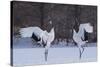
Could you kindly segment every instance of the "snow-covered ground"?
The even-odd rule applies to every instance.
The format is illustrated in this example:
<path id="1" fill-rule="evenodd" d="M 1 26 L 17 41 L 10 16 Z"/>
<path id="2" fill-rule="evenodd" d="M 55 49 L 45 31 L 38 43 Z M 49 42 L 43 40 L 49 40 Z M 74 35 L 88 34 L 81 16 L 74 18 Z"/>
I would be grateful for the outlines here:
<path id="1" fill-rule="evenodd" d="M 31 38 L 13 38 L 13 47 L 14 49 L 18 48 L 16 49 L 25 48 L 35 48 L 39 47 L 40 48 L 44 48 L 42 47 L 38 44 L 35 42 L 33 42 Z M 53 44 L 50 46 L 54 48 L 57 47 L 74 47 L 72 46 L 76 47 L 74 43 L 61 42 L 57 42 Z M 95 43 L 88 43 L 84 45 L 87 47 L 89 46 L 90 47 L 96 46 L 95 47 L 98 45 Z"/>
<path id="2" fill-rule="evenodd" d="M 63 46 L 57 44 L 57 45 L 50 46 L 52 47 L 49 49 L 49 51 L 47 63 L 45 60 L 44 49 L 43 47 L 39 47 L 39 45 L 37 46 L 38 45 L 33 45 L 33 44 L 30 38 L 20 39 L 15 39 L 14 37 L 13 48 L 13 63 L 15 66 L 19 65 L 17 66 L 24 65 L 30 65 L 45 64 L 51 64 L 66 63 L 70 63 L 81 62 L 96 61 L 97 59 L 97 47 L 95 46 L 90 47 L 89 45 L 89 47 L 85 47 L 85 49 L 81 59 L 79 59 L 79 49 L 77 47 L 73 46 L 74 47 L 69 47 L 65 45 L 62 44 Z M 96 45 L 96 43 L 95 43 L 89 43 L 87 44 Z M 71 45 L 71 44 L 72 43 L 68 44 Z"/>

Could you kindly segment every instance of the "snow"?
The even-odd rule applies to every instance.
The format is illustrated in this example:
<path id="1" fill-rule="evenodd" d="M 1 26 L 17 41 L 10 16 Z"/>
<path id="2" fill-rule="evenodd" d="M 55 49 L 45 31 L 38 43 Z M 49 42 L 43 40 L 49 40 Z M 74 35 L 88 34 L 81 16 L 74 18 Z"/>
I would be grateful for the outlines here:
<path id="1" fill-rule="evenodd" d="M 84 62 L 91 61 L 96 61 L 97 57 L 97 52 L 96 47 L 90 47 L 86 48 L 83 54 L 81 59 L 79 59 L 79 52 L 78 48 L 74 47 L 76 48 L 70 48 L 72 47 L 68 48 L 50 48 L 49 51 L 47 63 L 45 60 L 44 53 L 44 48 L 30 48 L 18 49 L 14 49 L 13 52 L 13 61 L 14 65 L 32 65 L 43 64 L 47 64 L 45 63 L 49 64 L 53 64 L 56 63 L 54 64 L 59 63 L 66 63 L 73 62 L 71 63 L 75 62 L 79 62 L 86 61 Z"/>
<path id="2" fill-rule="evenodd" d="M 97 48 L 96 46 L 92 46 L 91 48 L 91 46 L 85 47 L 85 50 L 84 51 L 81 59 L 79 59 L 79 49 L 75 46 L 71 47 L 71 46 L 62 45 L 64 44 L 60 45 L 56 44 L 55 46 L 55 44 L 50 47 L 48 55 L 48 59 L 46 63 L 45 59 L 45 55 L 44 54 L 45 50 L 44 48 L 39 46 L 40 45 L 36 45 L 36 43 L 32 43 L 31 39 L 29 38 L 14 38 L 13 43 L 13 62 L 14 66 L 17 66 L 30 65 L 46 64 L 52 64 L 65 63 L 69 63 L 84 62 L 93 61 L 97 61 Z M 89 43 L 87 44 L 96 45 L 96 43 L 95 43 Z M 71 43 L 68 45 L 72 45 Z"/>

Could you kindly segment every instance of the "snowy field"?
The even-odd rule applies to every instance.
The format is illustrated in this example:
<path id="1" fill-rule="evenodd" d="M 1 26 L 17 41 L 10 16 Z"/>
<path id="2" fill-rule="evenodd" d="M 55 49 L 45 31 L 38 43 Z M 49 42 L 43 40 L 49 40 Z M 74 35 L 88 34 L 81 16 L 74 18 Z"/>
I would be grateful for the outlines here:
<path id="1" fill-rule="evenodd" d="M 44 53 L 44 49 L 43 47 L 39 47 L 39 45 L 37 46 L 38 45 L 33 45 L 33 44 L 30 38 L 20 39 L 15 39 L 14 37 L 13 44 L 13 64 L 16 66 L 31 65 L 46 64 L 51 64 L 66 63 L 70 63 L 83 62 L 96 61 L 97 59 L 97 47 L 92 45 L 96 45 L 96 43 L 87 43 L 93 46 L 91 46 L 85 47 L 85 49 L 82 55 L 82 57 L 83 58 L 79 59 L 79 49 L 75 46 L 71 47 L 71 46 L 70 47 L 63 43 L 62 45 L 57 45 L 59 44 L 51 46 L 51 48 L 49 50 L 48 59 L 46 63 Z M 71 45 L 73 44 L 69 43 L 68 45 Z"/>

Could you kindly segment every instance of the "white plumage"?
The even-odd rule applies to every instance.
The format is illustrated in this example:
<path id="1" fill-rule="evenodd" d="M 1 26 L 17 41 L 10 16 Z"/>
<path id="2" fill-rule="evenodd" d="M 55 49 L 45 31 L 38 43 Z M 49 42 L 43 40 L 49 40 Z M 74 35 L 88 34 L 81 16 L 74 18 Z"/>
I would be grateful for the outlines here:
<path id="1" fill-rule="evenodd" d="M 73 38 L 75 42 L 78 43 L 78 44 L 83 45 L 87 42 L 89 41 L 84 41 L 81 39 L 82 38 L 82 36 L 80 36 L 78 33 L 77 34 L 75 30 L 73 30 L 74 31 Z M 84 36 L 83 37 L 84 37 Z"/>
<path id="2" fill-rule="evenodd" d="M 54 29 L 53 27 L 49 33 L 48 33 L 46 30 L 44 35 L 43 38 L 43 42 L 44 40 L 46 44 L 45 49 L 45 59 L 47 62 L 48 50 L 49 49 L 51 44 L 53 41 L 55 37 Z"/>
<path id="3" fill-rule="evenodd" d="M 47 60 L 48 50 L 49 49 L 51 44 L 53 41 L 55 37 L 54 28 L 52 28 L 50 32 L 45 31 L 47 30 L 42 30 L 41 28 L 37 27 L 25 27 L 27 28 L 22 28 L 19 30 L 21 37 L 32 37 L 33 32 L 35 36 L 39 39 L 42 39 L 37 43 L 44 44 L 45 44 L 45 60 Z"/>
<path id="4" fill-rule="evenodd" d="M 92 33 L 93 31 L 93 27 L 89 24 L 91 23 L 83 23 L 85 24 L 80 24 L 79 29 L 78 33 L 77 31 L 76 33 L 75 29 L 73 29 L 73 40 L 76 42 L 80 52 L 80 59 L 82 54 L 84 50 L 84 48 L 82 47 L 87 41 L 88 43 L 87 39 L 85 42 L 84 38 L 85 40 L 84 31 L 85 31 L 89 33 Z"/>
<path id="5" fill-rule="evenodd" d="M 34 34 L 40 37 L 43 36 L 40 34 L 43 34 L 43 30 L 38 27 L 25 27 L 27 28 L 22 28 L 19 30 L 21 37 L 31 37 L 33 32 L 34 32 Z"/>
<path id="6" fill-rule="evenodd" d="M 22 38 L 27 37 L 32 37 L 33 32 L 35 35 L 35 37 L 36 35 L 38 39 L 43 37 L 44 32 L 41 28 L 37 27 L 28 27 L 24 28 L 21 28 L 19 31 Z M 42 44 L 42 38 L 39 42 L 38 40 L 38 43 Z"/>

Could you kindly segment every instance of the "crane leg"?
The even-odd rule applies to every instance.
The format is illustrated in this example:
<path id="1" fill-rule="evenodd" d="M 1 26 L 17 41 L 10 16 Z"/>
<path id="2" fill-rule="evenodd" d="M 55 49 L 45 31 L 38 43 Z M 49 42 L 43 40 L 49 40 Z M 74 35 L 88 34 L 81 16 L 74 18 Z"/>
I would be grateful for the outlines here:
<path id="1" fill-rule="evenodd" d="M 48 53 L 48 49 L 46 49 L 45 52 L 45 61 L 47 61 Z"/>
<path id="2" fill-rule="evenodd" d="M 80 55 L 80 60 L 84 51 L 84 47 L 80 47 L 79 49 Z"/>
<path id="3" fill-rule="evenodd" d="M 79 59 L 81 59 L 83 51 L 84 51 L 84 48 L 79 44 L 77 44 L 77 45 L 79 49 Z"/>
<path id="4" fill-rule="evenodd" d="M 79 58 L 80 60 L 82 55 L 81 54 L 81 50 L 79 48 L 79 53 L 80 53 Z"/>
<path id="5" fill-rule="evenodd" d="M 82 50 L 81 55 L 82 55 L 84 51 L 84 47 L 82 47 Z"/>
<path id="6" fill-rule="evenodd" d="M 48 55 L 48 50 L 50 47 L 50 43 L 47 43 L 46 47 L 45 45 L 45 61 L 47 61 Z"/>

